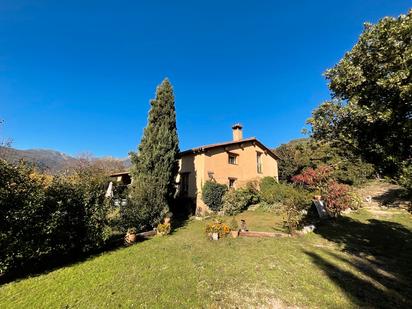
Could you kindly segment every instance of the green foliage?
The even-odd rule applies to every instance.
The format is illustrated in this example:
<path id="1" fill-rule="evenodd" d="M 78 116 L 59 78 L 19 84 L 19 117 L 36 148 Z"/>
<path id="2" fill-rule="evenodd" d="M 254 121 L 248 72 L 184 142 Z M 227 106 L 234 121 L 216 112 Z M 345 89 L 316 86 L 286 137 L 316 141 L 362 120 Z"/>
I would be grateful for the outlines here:
<path id="1" fill-rule="evenodd" d="M 289 184 L 279 183 L 272 177 L 265 177 L 261 180 L 260 187 L 260 197 L 263 202 L 261 208 L 267 211 L 275 211 L 283 215 L 284 221 L 284 225 L 288 230 L 292 235 L 300 225 L 303 218 L 301 211 L 309 207 L 311 199 L 310 198 L 309 192 L 302 188 Z"/>
<path id="2" fill-rule="evenodd" d="M 284 216 L 285 220 L 284 221 L 284 227 L 288 230 L 291 235 L 295 234 L 295 232 L 298 228 L 302 222 L 303 216 L 300 210 L 299 209 L 298 205 L 291 203 L 290 204 L 284 205 L 284 212 L 285 210 Z"/>
<path id="3" fill-rule="evenodd" d="M 150 101 L 151 107 L 149 113 L 148 122 L 146 127 L 137 153 L 131 153 L 132 166 L 131 170 L 131 174 L 134 180 L 130 192 L 128 205 L 122 210 L 124 227 L 125 228 L 131 227 L 156 226 L 161 220 L 164 214 L 167 213 L 172 202 L 175 192 L 175 181 L 178 170 L 178 164 L 177 157 L 179 152 L 173 89 L 167 78 L 157 87 L 156 94 L 156 98 Z"/>
<path id="4" fill-rule="evenodd" d="M 281 156 L 282 160 L 279 160 L 279 179 L 282 181 L 292 182 L 292 177 L 302 172 L 306 168 L 316 168 L 322 165 L 328 165 L 333 167 L 332 176 L 341 182 L 349 184 L 358 185 L 363 183 L 370 179 L 374 172 L 374 165 L 364 162 L 360 157 L 343 148 L 334 146 L 330 143 L 318 142 L 310 138 L 304 139 L 294 140 L 286 144 L 279 146 L 275 151 Z"/>
<path id="5" fill-rule="evenodd" d="M 259 199 L 258 193 L 251 188 L 247 186 L 247 187 L 234 190 L 234 189 L 230 190 L 224 195 L 223 200 L 223 210 L 226 215 L 234 215 L 239 213 L 245 210 L 249 206 L 253 204 L 258 203 Z"/>
<path id="6" fill-rule="evenodd" d="M 357 193 L 353 191 L 349 191 L 348 193 L 349 197 L 349 206 L 352 210 L 356 210 L 360 209 L 363 205 L 362 199 L 361 198 Z"/>
<path id="7" fill-rule="evenodd" d="M 399 173 L 403 161 L 411 157 L 412 132 L 411 105 L 412 97 L 411 68 L 412 54 L 411 50 L 412 42 L 412 10 L 405 15 L 394 18 L 385 17 L 375 25 L 367 24 L 357 43 L 340 61 L 334 68 L 327 70 L 325 74 L 334 100 L 325 102 L 316 109 L 308 122 L 312 127 L 312 136 L 318 140 L 326 140 L 361 156 L 366 160 L 376 165 L 383 174 L 393 176 Z"/>
<path id="8" fill-rule="evenodd" d="M 261 180 L 260 189 L 260 197 L 262 201 L 270 205 L 289 204 L 297 204 L 303 207 L 308 205 L 310 199 L 306 190 L 294 186 L 289 184 L 279 183 L 272 177 L 265 177 Z"/>
<path id="9" fill-rule="evenodd" d="M 312 158 L 314 153 L 316 149 L 313 147 L 310 139 L 296 139 L 298 140 L 293 140 L 285 144 L 280 145 L 275 151 L 282 159 L 278 161 L 279 179 L 282 181 L 286 181 L 290 182 L 292 177 L 300 172 L 305 167 L 311 166 L 312 162 L 311 158 Z"/>
<path id="10" fill-rule="evenodd" d="M 59 254 L 64 254 L 72 252 L 76 253 L 85 252 L 102 247 L 112 232 L 109 227 L 108 214 L 110 210 L 110 200 L 106 199 L 104 195 L 108 180 L 104 175 L 95 174 L 94 170 L 86 169 L 77 171 L 75 175 L 70 177 L 60 176 L 55 177 L 52 182 L 46 189 L 46 197 L 44 205 L 52 215 L 48 221 L 49 228 L 53 230 L 52 240 L 54 250 Z"/>
<path id="11" fill-rule="evenodd" d="M 288 230 L 290 234 L 294 234 L 296 230 L 300 227 L 303 219 L 303 215 L 302 210 L 306 209 L 310 206 L 310 201 L 309 193 L 305 190 L 301 188 L 294 187 L 293 185 L 284 185 L 288 188 L 281 189 L 285 196 L 282 202 L 284 215 L 285 219 L 284 221 L 284 225 Z"/>
<path id="12" fill-rule="evenodd" d="M 229 223 L 229 227 L 231 231 L 237 231 L 239 230 L 239 226 L 237 221 L 235 217 L 234 218 L 234 215 Z"/>
<path id="13" fill-rule="evenodd" d="M 403 163 L 400 177 L 399 181 L 400 185 L 407 189 L 410 194 L 412 194 L 412 160 L 408 160 Z"/>
<path id="14" fill-rule="evenodd" d="M 202 199 L 205 204 L 213 211 L 220 211 L 222 208 L 222 202 L 223 196 L 224 196 L 228 189 L 226 185 L 220 184 L 213 181 L 206 181 L 202 188 Z"/>
<path id="15" fill-rule="evenodd" d="M 0 159 L 0 272 L 27 266 L 34 267 L 46 258 L 87 252 L 103 245 L 110 234 L 107 218 L 109 202 L 105 200 L 104 196 L 107 179 L 93 170 L 78 170 L 74 175 L 51 178 L 35 173 L 33 169 L 28 167 L 24 163 L 14 166 Z"/>
<path id="16" fill-rule="evenodd" d="M 145 229 L 149 229 L 159 223 L 160 223 L 164 216 L 168 212 L 168 208 L 165 208 L 164 199 L 164 195 L 159 194 L 159 185 L 154 178 L 146 178 L 146 181 L 134 181 L 127 204 L 122 206 L 120 210 L 121 220 L 121 226 L 123 230 L 127 230 L 128 228 L 133 227 L 140 231 Z"/>
<path id="17" fill-rule="evenodd" d="M 334 168 L 332 176 L 340 182 L 350 185 L 360 185 L 366 182 L 371 179 L 375 171 L 374 165 L 366 162 L 359 157 L 353 157 L 348 154 L 346 157 L 341 157 L 341 161 L 336 163 L 330 162 Z"/>
<path id="18" fill-rule="evenodd" d="M 51 248 L 45 244 L 45 233 L 41 231 L 47 231 L 46 221 L 43 219 L 47 213 L 43 206 L 45 198 L 42 181 L 32 180 L 30 176 L 33 171 L 22 163 L 17 166 L 12 166 L 5 161 L 0 159 L 0 273 L 4 272 L 12 268 L 16 268 L 24 264 L 28 258 L 30 263 L 34 258 L 40 258 L 50 253 Z"/>

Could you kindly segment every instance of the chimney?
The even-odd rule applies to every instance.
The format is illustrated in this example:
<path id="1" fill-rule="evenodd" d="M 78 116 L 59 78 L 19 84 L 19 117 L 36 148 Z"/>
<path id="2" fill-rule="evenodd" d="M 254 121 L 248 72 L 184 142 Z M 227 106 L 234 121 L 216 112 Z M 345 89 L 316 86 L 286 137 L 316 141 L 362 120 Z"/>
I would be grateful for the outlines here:
<path id="1" fill-rule="evenodd" d="M 233 136 L 233 141 L 239 141 L 243 139 L 242 129 L 242 125 L 239 123 L 236 124 L 232 126 Z"/>

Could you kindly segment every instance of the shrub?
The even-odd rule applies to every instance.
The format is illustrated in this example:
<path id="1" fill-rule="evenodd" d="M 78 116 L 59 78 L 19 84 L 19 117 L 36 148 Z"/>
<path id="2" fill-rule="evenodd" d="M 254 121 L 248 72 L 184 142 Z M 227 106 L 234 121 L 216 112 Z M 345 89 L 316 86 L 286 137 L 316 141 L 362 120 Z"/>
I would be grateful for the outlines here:
<path id="1" fill-rule="evenodd" d="M 121 221 L 121 228 L 125 231 L 129 228 L 133 227 L 140 231 L 157 226 L 161 221 L 168 210 L 164 206 L 164 201 L 162 195 L 157 194 L 158 185 L 153 178 L 147 178 L 145 181 L 141 180 L 134 180 L 127 203 L 121 207 L 120 211 Z"/>
<path id="2" fill-rule="evenodd" d="M 302 210 L 310 206 L 310 200 L 309 192 L 303 188 L 294 186 L 289 184 L 278 183 L 273 177 L 264 177 L 261 182 L 261 189 L 260 194 L 262 202 L 262 208 L 270 211 L 276 210 L 284 215 L 284 225 L 288 230 L 292 235 L 299 226 L 302 220 Z"/>
<path id="3" fill-rule="evenodd" d="M 326 191 L 324 197 L 328 211 L 334 216 L 338 215 L 344 210 L 348 209 L 351 205 L 352 202 L 350 194 L 350 188 L 348 185 L 342 184 L 332 180 L 327 184 Z"/>
<path id="4" fill-rule="evenodd" d="M 202 199 L 207 206 L 213 211 L 220 211 L 222 208 L 222 199 L 228 189 L 226 185 L 221 184 L 211 181 L 206 181 L 202 189 Z"/>
<path id="5" fill-rule="evenodd" d="M 303 218 L 303 216 L 300 210 L 298 205 L 291 203 L 289 204 L 285 204 L 284 206 L 285 216 L 284 225 L 288 230 L 288 232 L 292 235 L 294 234 L 296 230 L 300 225 L 301 222 Z"/>
<path id="6" fill-rule="evenodd" d="M 229 224 L 229 227 L 231 231 L 237 231 L 239 230 L 239 226 L 237 221 L 235 217 L 232 217 L 232 218 Z"/>
<path id="7" fill-rule="evenodd" d="M 352 210 L 356 210 L 362 207 L 363 205 L 362 199 L 361 198 L 357 193 L 353 191 L 349 191 L 348 193 L 350 202 L 349 206 Z"/>
<path id="8" fill-rule="evenodd" d="M 354 159 L 347 163 L 345 159 L 342 159 L 342 164 L 339 164 L 338 167 L 333 170 L 332 174 L 333 178 L 337 179 L 340 182 L 350 185 L 359 185 L 364 183 L 371 178 L 375 171 L 374 165 L 365 162 L 360 159 Z"/>
<path id="9" fill-rule="evenodd" d="M 47 258 L 65 255 L 73 253 L 77 254 L 87 252 L 103 245 L 110 233 L 107 222 L 107 212 L 109 204 L 104 197 L 106 182 L 105 178 L 95 174 L 94 171 L 83 170 L 75 172 L 72 176 L 50 178 L 37 174 L 23 163 L 14 166 L 0 159 L 0 273 L 28 266 L 35 268 Z"/>
<path id="10" fill-rule="evenodd" d="M 409 160 L 404 162 L 401 170 L 401 174 L 399 178 L 399 184 L 409 191 L 407 192 L 412 195 L 412 160 Z"/>
<path id="11" fill-rule="evenodd" d="M 223 210 L 225 214 L 230 215 L 234 215 L 239 213 L 246 209 L 248 206 L 258 202 L 259 200 L 257 193 L 253 191 L 250 187 L 241 188 L 236 190 L 230 190 L 224 195 L 223 200 Z"/>
<path id="12" fill-rule="evenodd" d="M 289 184 L 287 193 L 283 202 L 284 206 L 285 216 L 286 214 L 285 226 L 287 227 L 290 234 L 294 234 L 297 228 L 300 227 L 303 217 L 302 210 L 310 206 L 311 200 L 308 192 L 301 188 L 297 188 Z"/>
<path id="13" fill-rule="evenodd" d="M 270 205 L 278 205 L 287 203 L 289 204 L 293 203 L 294 204 L 301 205 L 300 208 L 308 205 L 310 199 L 306 190 L 288 184 L 278 183 L 274 178 L 270 177 L 266 177 L 262 179 L 261 184 L 260 197 L 263 202 Z"/>
<path id="14" fill-rule="evenodd" d="M 109 226 L 108 214 L 110 207 L 110 201 L 104 197 L 107 179 L 101 175 L 95 174 L 90 170 L 85 170 L 79 171 L 73 176 L 68 177 L 60 176 L 54 178 L 52 183 L 45 191 L 46 197 L 44 206 L 50 214 L 50 218 L 48 221 L 48 228 L 53 232 L 50 240 L 56 254 L 79 253 L 87 252 L 101 247 L 109 237 L 111 233 Z"/>
<path id="15" fill-rule="evenodd" d="M 261 200 L 269 204 L 273 204 L 282 202 L 287 194 L 286 192 L 287 186 L 282 184 L 278 183 L 272 178 L 267 177 L 262 180 L 261 189 L 260 194 Z"/>
<path id="16" fill-rule="evenodd" d="M 321 165 L 315 169 L 311 167 L 306 168 L 299 174 L 292 177 L 292 181 L 296 184 L 299 184 L 305 186 L 310 189 L 315 190 L 321 191 L 327 183 L 330 178 L 333 171 L 333 167 L 326 165 Z"/>
<path id="17" fill-rule="evenodd" d="M 14 268 L 18 268 L 26 263 L 31 263 L 40 258 L 48 254 L 52 249 L 47 243 L 45 237 L 45 232 L 47 229 L 47 220 L 49 216 L 43 206 L 45 196 L 42 181 L 38 179 L 34 180 L 30 176 L 34 171 L 23 163 L 13 166 L 0 158 L 0 274 Z"/>

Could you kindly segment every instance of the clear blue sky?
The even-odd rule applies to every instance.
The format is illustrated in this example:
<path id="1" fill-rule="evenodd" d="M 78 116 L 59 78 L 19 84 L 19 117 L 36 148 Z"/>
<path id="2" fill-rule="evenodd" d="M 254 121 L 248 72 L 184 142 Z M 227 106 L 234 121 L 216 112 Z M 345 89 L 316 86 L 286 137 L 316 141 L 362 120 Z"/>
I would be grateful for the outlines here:
<path id="1" fill-rule="evenodd" d="M 238 1 L 211 0 L 205 1 L 40 1 L 0 0 L 0 116 L 6 123 L 0 134 L 14 139 L 13 146 L 20 149 L 35 148 L 51 148 L 74 155 L 87 151 L 97 156 L 109 155 L 123 157 L 139 143 L 146 122 L 150 99 L 154 96 L 156 86 L 167 76 L 174 85 L 179 136 L 181 149 L 232 139 L 230 125 L 237 122 L 244 123 L 244 137 L 256 136 L 270 148 L 302 136 L 300 132 L 314 107 L 330 96 L 322 72 L 335 64 L 356 41 L 365 21 L 374 22 L 387 15 L 394 16 L 407 12 L 411 5 L 410 1 L 381 0 L 331 1 Z"/>

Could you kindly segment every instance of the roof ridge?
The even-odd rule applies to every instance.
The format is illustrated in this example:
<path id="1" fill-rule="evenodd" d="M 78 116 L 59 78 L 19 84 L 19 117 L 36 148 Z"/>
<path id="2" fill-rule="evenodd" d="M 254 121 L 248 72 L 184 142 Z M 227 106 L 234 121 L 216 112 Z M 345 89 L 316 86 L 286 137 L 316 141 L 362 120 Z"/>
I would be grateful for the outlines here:
<path id="1" fill-rule="evenodd" d="M 256 141 L 260 146 L 266 150 L 278 159 L 280 159 L 280 157 L 269 148 L 267 147 L 255 137 L 251 137 L 243 139 L 236 141 L 231 141 L 219 143 L 204 145 L 186 150 L 179 153 L 179 155 L 183 155 L 193 153 L 204 151 L 207 149 L 224 146 L 233 144 L 237 144 L 245 142 Z"/>

